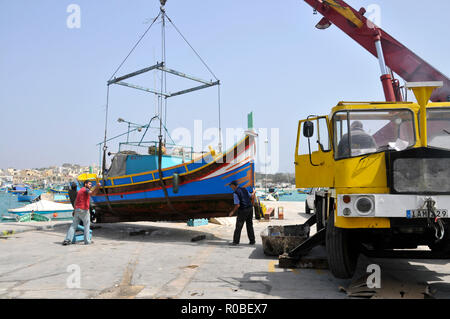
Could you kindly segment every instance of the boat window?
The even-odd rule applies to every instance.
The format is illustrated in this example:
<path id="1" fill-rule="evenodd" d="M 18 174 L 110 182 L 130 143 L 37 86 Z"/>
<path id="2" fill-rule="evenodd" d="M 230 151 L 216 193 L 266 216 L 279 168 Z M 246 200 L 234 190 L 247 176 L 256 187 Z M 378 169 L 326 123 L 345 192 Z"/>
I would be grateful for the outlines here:
<path id="1" fill-rule="evenodd" d="M 427 110 L 427 128 L 428 142 L 428 146 L 433 147 L 450 150 L 450 108 L 432 108 Z"/>
<path id="2" fill-rule="evenodd" d="M 345 158 L 354 157 L 390 150 L 400 151 L 409 148 L 415 144 L 415 140 L 413 116 L 413 112 L 409 110 L 383 110 L 355 111 L 343 111 L 339 112 L 334 115 L 334 138 L 336 158 Z"/>

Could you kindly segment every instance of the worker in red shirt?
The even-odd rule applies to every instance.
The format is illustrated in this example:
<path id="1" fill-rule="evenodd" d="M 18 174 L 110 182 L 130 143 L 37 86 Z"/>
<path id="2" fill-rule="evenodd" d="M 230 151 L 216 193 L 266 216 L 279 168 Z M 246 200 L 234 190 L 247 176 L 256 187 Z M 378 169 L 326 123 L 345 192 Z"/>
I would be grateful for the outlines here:
<path id="1" fill-rule="evenodd" d="M 99 184 L 92 188 L 92 184 L 89 180 L 84 182 L 84 187 L 78 191 L 74 206 L 75 210 L 73 220 L 73 222 L 68 231 L 65 239 L 62 244 L 67 245 L 71 244 L 80 221 L 82 221 L 84 226 L 84 243 L 87 245 L 91 243 L 89 238 L 90 224 L 90 212 L 89 208 L 90 204 L 90 196 L 98 193 Z"/>

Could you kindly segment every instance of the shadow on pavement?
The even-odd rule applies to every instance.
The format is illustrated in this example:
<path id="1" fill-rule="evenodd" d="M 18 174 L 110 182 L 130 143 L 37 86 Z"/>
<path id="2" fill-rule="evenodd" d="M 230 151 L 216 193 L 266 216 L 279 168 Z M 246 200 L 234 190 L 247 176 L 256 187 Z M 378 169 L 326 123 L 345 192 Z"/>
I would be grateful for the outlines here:
<path id="1" fill-rule="evenodd" d="M 147 225 L 128 223 L 116 223 L 112 224 L 95 224 L 91 225 L 92 235 L 94 242 L 101 239 L 131 242 L 169 242 L 184 243 L 188 245 L 197 245 L 219 241 L 224 245 L 225 240 L 216 236 L 211 233 L 211 229 L 200 230 L 200 225 L 196 230 L 181 228 L 174 225 L 172 228 L 168 222 L 161 226 L 156 223 L 151 225 Z M 45 231 L 61 235 L 61 241 L 56 243 L 61 244 L 71 224 L 67 224 Z"/>

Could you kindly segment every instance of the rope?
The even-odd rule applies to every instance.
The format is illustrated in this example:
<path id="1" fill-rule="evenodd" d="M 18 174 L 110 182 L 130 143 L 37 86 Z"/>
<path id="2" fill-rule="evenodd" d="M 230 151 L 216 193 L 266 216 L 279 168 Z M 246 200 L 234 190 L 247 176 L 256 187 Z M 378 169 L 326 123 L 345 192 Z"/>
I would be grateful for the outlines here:
<path id="1" fill-rule="evenodd" d="M 119 66 L 111 77 L 110 80 L 114 77 L 126 61 L 139 44 L 145 36 L 156 21 L 159 17 L 161 13 L 159 13 L 156 18 L 155 18 L 151 24 L 140 38 L 136 44 L 133 47 L 126 57 Z"/>
<path id="2" fill-rule="evenodd" d="M 166 55 L 166 44 L 165 23 L 165 17 L 166 15 L 164 10 L 162 18 L 162 60 L 165 64 L 167 62 Z M 166 96 L 163 101 L 162 95 L 161 96 L 161 112 L 164 119 L 164 127 L 168 126 L 167 125 L 167 98 Z M 166 92 L 167 88 L 167 73 L 162 71 L 162 82 L 161 93 Z M 166 143 L 166 139 L 167 135 L 165 131 L 164 133 L 164 143 Z M 164 100 L 164 112 L 163 109 L 163 102 Z"/>
<path id="3" fill-rule="evenodd" d="M 101 188 L 100 185 L 98 178 L 97 180 L 96 178 L 97 183 L 105 196 L 107 204 L 109 210 L 112 215 L 116 215 L 112 208 L 112 206 L 110 202 L 109 197 L 106 191 L 105 184 L 106 186 L 106 181 L 103 174 L 102 178 L 103 184 Z"/>
<path id="4" fill-rule="evenodd" d="M 192 50 L 206 68 L 209 71 L 216 81 L 220 81 L 211 69 L 206 63 L 196 50 L 193 47 L 186 38 L 177 27 L 167 14 L 165 15 L 174 28 L 182 38 Z M 219 82 L 218 89 L 218 102 L 219 124 L 219 152 L 222 152 L 222 140 L 221 119 L 221 99 L 220 88 L 220 84 Z"/>
<path id="5" fill-rule="evenodd" d="M 219 129 L 219 152 L 222 153 L 222 137 L 221 120 L 221 97 L 220 84 L 219 82 L 218 89 L 218 105 Z"/>
<path id="6" fill-rule="evenodd" d="M 175 29 L 183 39 L 193 51 L 197 56 L 203 64 L 213 76 L 217 82 L 218 80 L 218 79 L 206 63 L 197 52 L 183 35 L 172 21 L 166 14 L 166 16 L 169 21 L 173 26 Z"/>
<path id="7" fill-rule="evenodd" d="M 182 217 L 183 220 L 184 216 L 175 209 L 172 204 L 169 196 L 163 179 L 162 168 L 162 135 L 160 135 L 159 138 L 158 159 L 158 163 L 159 181 L 164 193 L 165 198 L 168 206 L 170 210 L 177 215 Z"/>
<path id="8" fill-rule="evenodd" d="M 427 217 L 427 223 L 429 227 L 431 226 L 434 228 L 435 232 L 435 239 L 436 237 L 435 243 L 436 243 L 442 240 L 445 234 L 445 229 L 442 220 L 438 217 L 436 216 L 435 209 L 435 203 L 432 199 L 431 196 L 430 198 L 426 198 L 424 205 L 426 208 L 428 212 Z M 430 213 L 434 216 L 431 219 Z"/>
<path id="9" fill-rule="evenodd" d="M 165 131 L 167 131 L 165 126 L 162 122 L 162 116 L 167 115 L 167 101 L 166 97 L 163 102 L 163 96 L 161 94 L 158 99 L 159 109 L 159 113 L 161 116 L 159 116 L 160 124 L 159 144 L 158 151 L 158 163 L 159 181 L 164 193 L 165 198 L 168 206 L 176 215 L 181 215 L 175 209 L 172 204 L 167 190 L 163 179 L 162 166 L 162 129 L 164 125 Z M 165 11 L 161 10 L 162 14 L 162 28 L 161 32 L 162 38 L 162 62 L 165 63 L 166 59 L 165 33 L 165 18 L 166 16 Z M 167 80 L 166 74 L 162 70 L 161 85 L 161 93 L 164 91 L 166 90 Z M 165 113 L 163 113 L 163 105 L 164 103 Z M 166 132 L 165 134 L 164 141 L 165 143 L 166 137 Z M 164 121 L 166 122 L 166 117 Z"/>
<path id="10" fill-rule="evenodd" d="M 106 144 L 107 134 L 108 114 L 109 108 L 109 86 L 107 86 L 106 108 L 105 117 L 105 130 L 103 147 L 103 151 L 102 170 L 102 174 L 103 176 L 106 168 L 106 152 L 107 148 Z"/>

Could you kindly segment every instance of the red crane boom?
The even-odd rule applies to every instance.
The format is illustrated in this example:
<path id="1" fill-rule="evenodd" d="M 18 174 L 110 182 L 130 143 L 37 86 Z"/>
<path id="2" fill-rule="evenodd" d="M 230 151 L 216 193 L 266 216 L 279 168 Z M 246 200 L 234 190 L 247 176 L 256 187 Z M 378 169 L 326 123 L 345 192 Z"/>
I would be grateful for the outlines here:
<path id="1" fill-rule="evenodd" d="M 450 79 L 418 56 L 401 43 L 377 26 L 364 16 L 366 10 L 363 8 L 357 11 L 342 0 L 303 0 L 325 17 L 315 26 L 320 29 L 325 29 L 334 24 L 373 55 L 379 59 L 382 74 L 381 78 L 386 99 L 386 101 L 401 101 L 402 97 L 400 91 L 400 86 L 398 80 L 392 78 L 392 75 L 386 67 L 386 65 L 394 72 L 408 82 L 437 81 L 443 81 L 443 87 L 435 90 L 431 97 L 431 101 L 436 102 L 441 102 L 450 101 Z"/>

